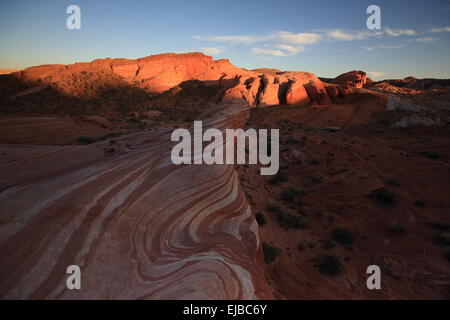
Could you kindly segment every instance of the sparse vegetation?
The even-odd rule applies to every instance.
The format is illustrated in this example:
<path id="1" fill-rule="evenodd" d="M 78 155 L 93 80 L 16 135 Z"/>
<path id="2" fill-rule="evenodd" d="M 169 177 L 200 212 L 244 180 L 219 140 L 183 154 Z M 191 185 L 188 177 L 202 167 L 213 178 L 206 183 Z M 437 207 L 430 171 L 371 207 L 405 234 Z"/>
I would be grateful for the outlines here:
<path id="1" fill-rule="evenodd" d="M 283 208 L 282 210 L 281 206 L 276 203 L 270 203 L 267 207 L 268 210 L 275 213 L 279 213 L 283 211 Z"/>
<path id="2" fill-rule="evenodd" d="M 80 137 L 77 139 L 77 143 L 80 144 L 84 145 L 87 144 L 91 144 L 96 142 L 96 139 L 89 137 Z"/>
<path id="3" fill-rule="evenodd" d="M 320 273 L 327 275 L 332 276 L 338 275 L 341 272 L 342 268 L 342 264 L 339 259 L 339 258 L 333 255 L 330 255 L 326 254 L 328 255 L 323 255 L 319 257 L 318 266 Z"/>
<path id="4" fill-rule="evenodd" d="M 393 206 L 395 202 L 395 194 L 388 190 L 384 188 L 377 190 L 372 194 L 372 195 L 377 202 L 386 206 Z"/>
<path id="5" fill-rule="evenodd" d="M 401 235 L 406 234 L 406 230 L 405 229 L 402 225 L 398 224 L 396 224 L 391 226 L 386 230 L 390 233 L 394 235 Z"/>
<path id="6" fill-rule="evenodd" d="M 429 223 L 432 228 L 442 231 L 450 232 L 450 223 L 443 223 L 434 221 Z"/>
<path id="7" fill-rule="evenodd" d="M 427 206 L 425 202 L 421 200 L 416 200 L 414 203 L 417 207 L 424 208 Z"/>
<path id="8" fill-rule="evenodd" d="M 287 144 L 297 144 L 301 142 L 301 141 L 296 139 L 291 136 L 289 136 L 286 141 Z"/>
<path id="9" fill-rule="evenodd" d="M 435 160 L 443 159 L 445 158 L 444 155 L 440 154 L 436 152 L 430 151 L 425 151 L 421 153 L 424 157 Z"/>
<path id="10" fill-rule="evenodd" d="M 332 230 L 332 235 L 334 240 L 339 243 L 343 245 L 350 245 L 354 242 L 355 238 L 353 234 L 349 231 L 345 229 L 341 228 L 336 228 Z"/>
<path id="11" fill-rule="evenodd" d="M 264 255 L 264 259 L 267 264 L 268 264 L 274 261 L 275 260 L 279 253 L 279 249 L 266 243 L 263 243 L 262 246 L 263 251 Z"/>
<path id="12" fill-rule="evenodd" d="M 268 182 L 273 185 L 289 181 L 287 176 L 284 172 L 280 170 L 276 175 L 272 176 L 272 177 Z"/>
<path id="13" fill-rule="evenodd" d="M 307 223 L 305 218 L 303 217 L 294 215 L 291 213 L 283 211 L 283 212 L 278 214 L 278 219 L 280 224 L 283 228 L 290 229 L 290 228 L 297 229 L 303 229 L 307 228 Z"/>
<path id="14" fill-rule="evenodd" d="M 392 178 L 388 180 L 385 182 L 391 185 L 396 187 L 400 187 L 400 183 L 396 180 Z"/>
<path id="15" fill-rule="evenodd" d="M 311 240 L 307 242 L 306 245 L 307 247 L 313 249 L 311 248 L 315 248 L 315 242 Z"/>
<path id="16" fill-rule="evenodd" d="M 333 240 L 328 239 L 320 241 L 322 242 L 322 248 L 327 250 L 332 249 L 335 247 L 335 242 L 331 241 Z"/>
<path id="17" fill-rule="evenodd" d="M 444 252 L 445 257 L 448 262 L 450 262 L 450 248 L 448 249 Z"/>
<path id="18" fill-rule="evenodd" d="M 301 191 L 298 189 L 294 187 L 291 186 L 286 188 L 281 192 L 280 196 L 284 202 L 285 201 L 291 203 L 295 202 L 296 198 L 301 194 Z"/>
<path id="19" fill-rule="evenodd" d="M 280 226 L 286 229 L 303 229 L 307 227 L 307 222 L 305 218 L 300 216 L 295 215 L 287 211 L 283 208 L 277 204 L 269 204 L 268 209 L 268 210 L 273 212 L 276 213 Z"/>
<path id="20" fill-rule="evenodd" d="M 450 232 L 446 232 L 444 231 L 435 236 L 435 243 L 438 245 L 445 246 L 449 246 L 450 244 Z"/>
<path id="21" fill-rule="evenodd" d="M 256 213 L 255 216 L 255 218 L 259 226 L 262 226 L 266 225 L 267 222 L 265 216 L 261 213 Z"/>

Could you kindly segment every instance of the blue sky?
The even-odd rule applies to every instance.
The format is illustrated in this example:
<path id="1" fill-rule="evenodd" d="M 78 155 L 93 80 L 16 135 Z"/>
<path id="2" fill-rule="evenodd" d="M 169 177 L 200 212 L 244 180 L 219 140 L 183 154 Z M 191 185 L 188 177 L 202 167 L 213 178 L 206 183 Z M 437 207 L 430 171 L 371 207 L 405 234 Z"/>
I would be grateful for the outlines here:
<path id="1" fill-rule="evenodd" d="M 65 64 L 108 57 L 136 58 L 166 52 L 179 52 L 202 51 L 217 58 L 229 58 L 235 65 L 250 69 L 262 67 L 313 72 L 320 76 L 333 77 L 350 70 L 359 69 L 366 71 L 374 78 L 401 78 L 411 75 L 418 77 L 450 78 L 450 0 L 420 1 L 391 0 L 387 1 L 344 0 L 340 1 L 288 0 L 227 1 L 207 0 L 145 0 L 108 1 L 98 0 L 38 0 L 0 1 L 0 68 L 22 68 L 34 65 L 54 63 Z M 366 26 L 366 7 L 375 3 L 381 7 L 381 30 L 368 30 Z M 81 7 L 81 30 L 67 30 L 66 25 L 66 9 L 71 3 Z"/>

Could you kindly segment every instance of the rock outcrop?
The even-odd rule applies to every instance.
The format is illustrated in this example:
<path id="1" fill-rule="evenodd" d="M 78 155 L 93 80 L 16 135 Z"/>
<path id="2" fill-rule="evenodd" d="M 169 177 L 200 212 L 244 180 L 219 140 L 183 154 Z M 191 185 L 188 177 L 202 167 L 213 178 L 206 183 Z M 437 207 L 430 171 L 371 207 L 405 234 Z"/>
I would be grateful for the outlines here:
<path id="1" fill-rule="evenodd" d="M 340 75 L 332 80 L 331 79 L 331 83 L 341 85 L 347 85 L 352 86 L 357 88 L 361 88 L 365 85 L 367 81 L 367 77 L 365 72 L 361 71 L 357 71 L 355 70 Z"/>
<path id="2" fill-rule="evenodd" d="M 70 65 L 46 65 L 28 68 L 19 72 L 13 73 L 13 76 L 23 81 L 31 81 L 47 83 L 58 82 L 62 77 L 73 74 L 91 72 L 108 72 L 119 76 L 131 84 L 155 93 L 161 93 L 185 81 L 192 80 L 200 80 L 210 85 L 215 85 L 232 86 L 236 84 L 237 77 L 244 75 L 250 76 L 256 73 L 233 66 L 229 61 L 225 59 L 214 61 L 212 57 L 199 53 L 191 53 L 179 54 L 170 53 L 151 56 L 134 60 L 128 59 L 101 59 L 95 60 L 89 63 L 77 63 Z"/>
<path id="3" fill-rule="evenodd" d="M 257 107 L 262 107 L 280 105 L 305 106 L 311 103 L 327 105 L 335 101 L 339 101 L 340 97 L 348 95 L 354 92 L 347 86 L 342 86 L 329 84 L 325 84 L 314 75 L 306 72 L 283 72 L 275 74 L 264 74 L 258 76 L 259 81 L 254 76 L 245 80 L 245 75 L 241 76 L 238 85 L 227 90 L 224 94 L 222 100 L 234 98 L 242 98 L 248 101 L 250 106 Z"/>
<path id="4" fill-rule="evenodd" d="M 253 71 L 246 70 L 235 66 L 225 59 L 214 61 L 212 57 L 199 53 L 192 53 L 178 54 L 168 53 L 137 59 L 100 59 L 87 63 L 77 63 L 70 65 L 46 65 L 28 68 L 12 74 L 14 78 L 22 82 L 33 83 L 32 87 L 26 91 L 19 92 L 20 95 L 33 93 L 42 88 L 51 88 L 65 95 L 86 99 L 92 99 L 101 94 L 108 94 L 108 90 L 120 88 L 122 92 L 133 92 L 133 90 L 143 90 L 148 93 L 155 94 L 160 94 L 191 80 L 201 81 L 207 86 L 215 86 L 223 89 L 222 101 L 237 98 L 245 99 L 252 106 L 296 105 L 301 106 L 311 103 L 320 104 L 329 104 L 338 97 L 349 93 L 330 84 L 325 84 L 314 75 L 306 72 L 283 72 L 276 70 L 257 69 Z"/>
<path id="5" fill-rule="evenodd" d="M 299 106 L 308 105 L 311 101 L 311 100 L 304 86 L 301 82 L 297 81 L 293 81 L 289 83 L 289 86 L 286 95 L 286 104 L 289 105 L 301 105 Z"/>

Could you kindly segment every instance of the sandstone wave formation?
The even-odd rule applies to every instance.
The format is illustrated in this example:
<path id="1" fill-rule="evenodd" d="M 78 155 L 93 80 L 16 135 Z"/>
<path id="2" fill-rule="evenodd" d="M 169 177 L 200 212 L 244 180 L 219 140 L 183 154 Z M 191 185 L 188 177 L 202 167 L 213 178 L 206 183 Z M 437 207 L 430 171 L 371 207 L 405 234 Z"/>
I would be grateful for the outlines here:
<path id="1" fill-rule="evenodd" d="M 257 225 L 241 189 L 237 175 L 232 165 L 204 165 L 178 166 L 171 164 L 170 153 L 173 144 L 170 140 L 171 130 L 163 129 L 137 134 L 133 137 L 135 149 L 106 158 L 101 151 L 104 146 L 102 142 L 88 146 L 44 147 L 21 150 L 11 147 L 7 160 L 3 160 L 0 166 L 0 194 L 2 223 L 0 227 L 0 253 L 3 258 L 0 264 L 0 294 L 3 299 L 255 299 L 272 299 L 272 293 L 264 274 Z M 222 129 L 242 126 L 248 116 L 249 109 L 244 100 L 230 100 L 210 109 L 205 115 L 204 126 Z M 79 265 L 82 272 L 82 290 L 66 290 L 66 268 L 70 265 Z"/>

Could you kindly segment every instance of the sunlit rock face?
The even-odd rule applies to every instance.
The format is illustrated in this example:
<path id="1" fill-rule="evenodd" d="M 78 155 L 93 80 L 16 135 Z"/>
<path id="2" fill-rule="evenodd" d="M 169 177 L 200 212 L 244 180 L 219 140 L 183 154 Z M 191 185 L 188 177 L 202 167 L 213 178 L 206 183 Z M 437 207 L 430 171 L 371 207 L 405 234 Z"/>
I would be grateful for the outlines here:
<path id="1" fill-rule="evenodd" d="M 352 86 L 357 88 L 361 88 L 365 85 L 367 81 L 367 77 L 366 73 L 362 71 L 358 71 L 354 70 L 340 75 L 331 81 L 332 83 L 342 85 L 347 85 Z"/>
<path id="2" fill-rule="evenodd" d="M 62 84 L 60 90 L 67 92 L 73 85 L 64 84 L 72 78 L 79 78 L 80 72 L 84 77 L 94 74 L 110 75 L 105 84 L 111 87 L 124 86 L 121 80 L 127 83 L 154 93 L 161 93 L 174 87 L 185 81 L 194 80 L 204 81 L 207 85 L 220 85 L 225 87 L 234 86 L 239 76 L 249 77 L 257 74 L 232 65 L 227 59 L 216 60 L 201 53 L 194 52 L 180 54 L 170 53 L 160 54 L 137 59 L 100 59 L 90 62 L 67 65 L 45 65 L 28 68 L 12 74 L 16 78 L 22 81 L 35 82 L 51 85 L 55 83 Z M 101 86 L 103 83 L 95 83 L 94 86 Z M 69 93 L 73 95 L 73 90 Z"/>
<path id="3" fill-rule="evenodd" d="M 22 82 L 29 82 L 41 89 L 49 86 L 60 93 L 73 97 L 84 98 L 95 98 L 106 89 L 141 89 L 148 93 L 159 94 L 167 91 L 186 81 L 197 80 L 208 86 L 216 86 L 222 88 L 223 92 L 220 101 L 237 98 L 246 100 L 251 107 L 262 107 L 280 105 L 287 105 L 304 106 L 310 104 L 330 104 L 344 95 L 341 91 L 337 92 L 335 85 L 325 84 L 312 73 L 291 71 L 284 72 L 280 71 L 268 73 L 263 70 L 256 70 L 252 71 L 236 67 L 226 59 L 217 60 L 198 52 L 179 54 L 171 53 L 155 55 L 137 59 L 100 59 L 85 63 L 77 63 L 69 65 L 45 65 L 28 68 L 12 74 L 14 78 Z M 336 78 L 338 87 L 350 85 L 362 87 L 366 80 L 366 75 L 361 71 L 354 71 Z"/>
<path id="4" fill-rule="evenodd" d="M 3 147 L 9 156 L 0 165 L 0 215 L 2 219 L 0 226 L 0 298 L 7 299 L 271 299 L 272 293 L 263 272 L 257 225 L 242 191 L 233 165 L 173 165 L 169 154 L 174 143 L 170 141 L 171 130 L 165 129 L 136 134 L 126 140 L 133 148 L 108 157 L 103 152 L 106 141 L 87 146 Z M 230 100 L 208 110 L 204 116 L 203 127 L 234 128 L 242 126 L 248 116 L 248 104 L 242 100 Z M 81 290 L 67 290 L 66 285 L 68 265 L 78 265 L 81 269 Z"/>

